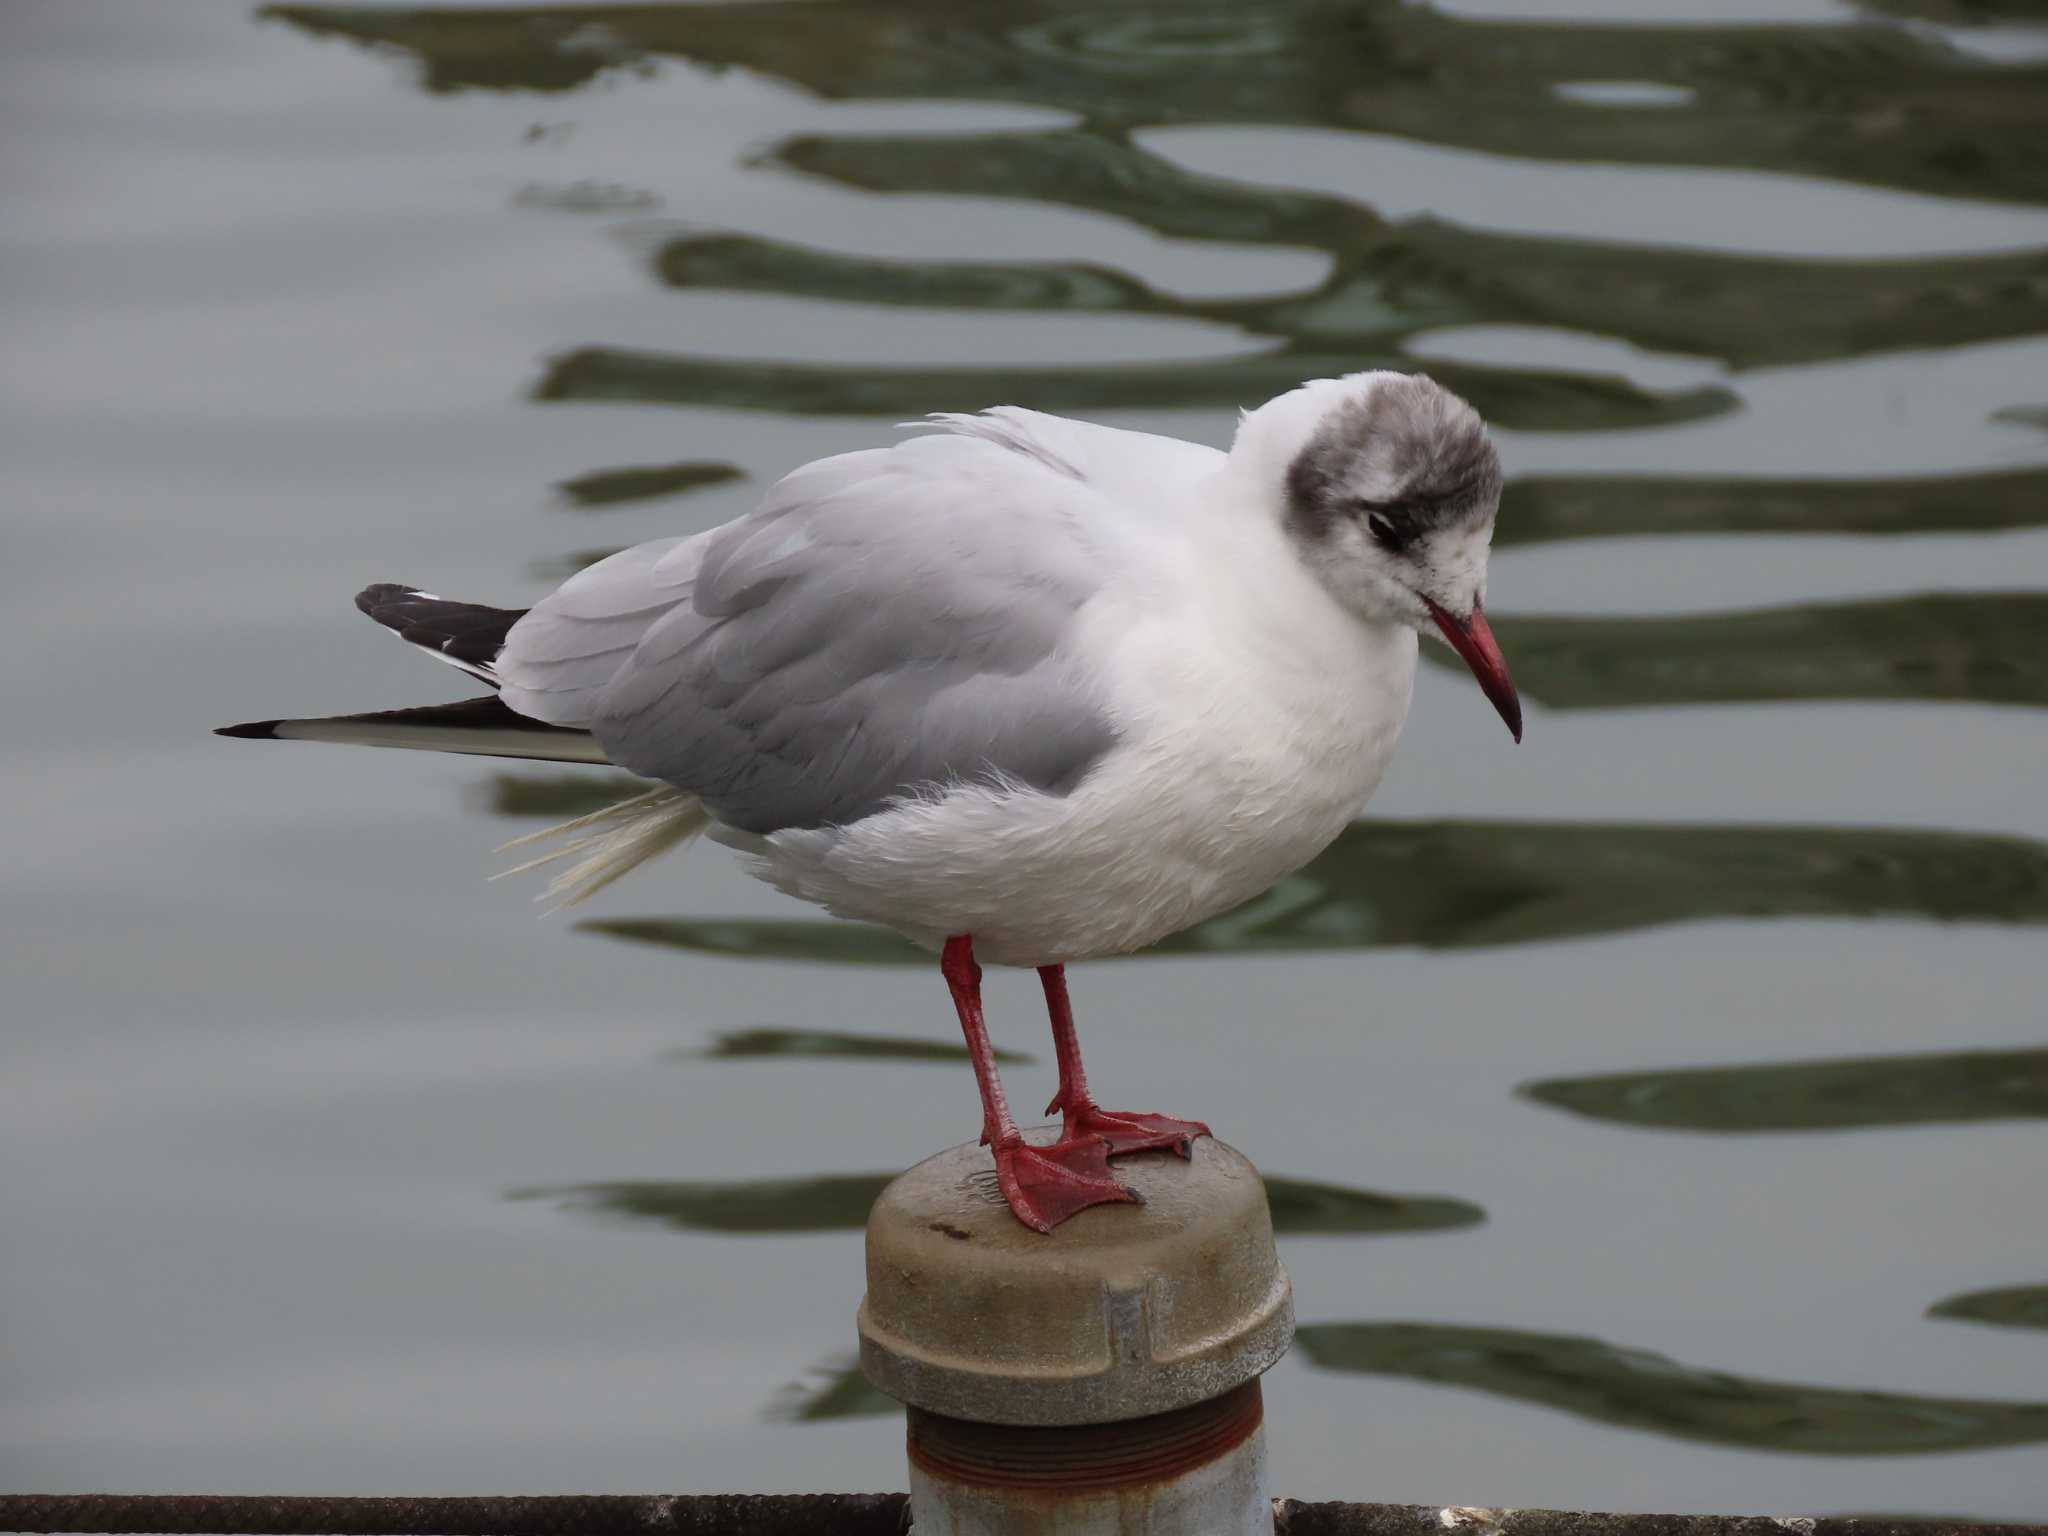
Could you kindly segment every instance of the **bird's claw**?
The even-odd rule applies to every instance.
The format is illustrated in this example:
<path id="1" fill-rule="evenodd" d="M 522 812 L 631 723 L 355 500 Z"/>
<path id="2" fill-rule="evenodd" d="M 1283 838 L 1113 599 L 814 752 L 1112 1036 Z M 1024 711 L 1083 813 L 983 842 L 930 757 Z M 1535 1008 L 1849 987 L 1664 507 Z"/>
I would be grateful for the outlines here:
<path id="1" fill-rule="evenodd" d="M 1045 1234 L 1082 1209 L 1105 1203 L 1141 1203 L 1137 1194 L 1111 1177 L 1107 1160 L 1109 1149 L 1103 1138 L 1092 1136 L 1066 1137 L 1048 1146 L 1032 1146 L 1019 1138 L 998 1142 L 993 1149 L 999 1186 L 1014 1215 L 1025 1225 Z"/>
<path id="2" fill-rule="evenodd" d="M 1184 1158 L 1191 1158 L 1194 1138 L 1212 1134 L 1207 1124 L 1152 1113 L 1104 1110 L 1090 1103 L 1065 1115 L 1062 1134 L 1069 1139 L 1088 1136 L 1099 1137 L 1107 1146 L 1109 1156 L 1120 1156 L 1149 1150 L 1173 1150 Z"/>

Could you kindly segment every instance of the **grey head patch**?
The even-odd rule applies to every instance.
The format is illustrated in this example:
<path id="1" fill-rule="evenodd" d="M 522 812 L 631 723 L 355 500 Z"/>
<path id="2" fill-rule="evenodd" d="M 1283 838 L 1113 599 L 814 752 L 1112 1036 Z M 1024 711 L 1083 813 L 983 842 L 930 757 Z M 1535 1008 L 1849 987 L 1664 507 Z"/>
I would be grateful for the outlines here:
<path id="1" fill-rule="evenodd" d="M 1503 480 L 1498 454 L 1487 437 L 1484 422 L 1468 404 L 1421 374 L 1379 377 L 1368 394 L 1334 408 L 1288 468 L 1286 486 L 1289 521 L 1297 537 L 1312 546 L 1324 542 L 1337 521 L 1369 519 L 1379 543 L 1396 550 L 1441 532 L 1484 522 L 1496 513 Z"/>

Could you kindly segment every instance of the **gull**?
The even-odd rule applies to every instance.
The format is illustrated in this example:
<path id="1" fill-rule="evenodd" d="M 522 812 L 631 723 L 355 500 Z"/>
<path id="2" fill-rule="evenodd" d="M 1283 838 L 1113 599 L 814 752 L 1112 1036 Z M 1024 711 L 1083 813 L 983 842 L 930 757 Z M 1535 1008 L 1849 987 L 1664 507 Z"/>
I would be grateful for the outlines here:
<path id="1" fill-rule="evenodd" d="M 456 705 L 226 727 L 222 735 L 339 741 L 618 765 L 658 787 L 565 827 L 552 894 L 574 902 L 700 832 L 739 851 L 759 878 L 835 914 L 883 924 L 936 952 L 967 1043 L 1000 1189 L 1019 1221 L 1044 1233 L 1091 1205 L 1136 1201 L 1107 1159 L 1162 1148 L 1187 1156 L 1202 1122 L 1099 1107 L 1085 1074 L 1066 986 L 1067 963 L 1134 951 L 1255 897 L 1329 846 L 1378 786 L 1410 709 L 1420 632 L 1432 627 L 1458 652 L 1519 742 L 1521 707 L 1482 605 L 1503 473 L 1478 413 L 1426 376 L 1374 371 L 1308 382 L 1243 415 L 1229 450 L 1010 407 L 930 416 L 919 435 L 798 467 L 746 515 L 707 532 L 646 542 L 589 566 L 527 610 L 489 608 L 390 583 L 370 586 L 356 601 L 372 619 L 497 690 Z M 1039 971 L 1057 1049 L 1059 1137 L 1026 1141 L 999 1081 L 980 999 L 980 960 Z"/>

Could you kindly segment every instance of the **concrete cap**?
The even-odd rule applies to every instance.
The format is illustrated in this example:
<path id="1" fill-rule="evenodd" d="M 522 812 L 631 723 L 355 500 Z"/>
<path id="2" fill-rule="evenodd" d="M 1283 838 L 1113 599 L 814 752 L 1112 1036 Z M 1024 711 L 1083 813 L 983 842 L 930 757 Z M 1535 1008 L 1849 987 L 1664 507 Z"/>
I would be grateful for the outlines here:
<path id="1" fill-rule="evenodd" d="M 1111 1167 L 1146 1203 L 1085 1209 L 1045 1236 L 1014 1219 L 997 1189 L 992 1156 L 976 1144 L 954 1147 L 910 1169 L 882 1191 L 867 1226 L 867 1291 L 858 1313 L 862 1371 L 880 1390 L 927 1412 L 986 1423 L 1052 1426 L 1106 1422 L 1167 1412 L 1218 1396 L 1265 1371 L 1292 1343 L 1291 1286 L 1277 1258 L 1263 1181 L 1247 1159 L 1211 1137 L 1201 1137 L 1189 1162 L 1165 1151 L 1118 1158 Z M 1045 1127 L 1026 1134 L 1041 1144 L 1055 1135 Z"/>

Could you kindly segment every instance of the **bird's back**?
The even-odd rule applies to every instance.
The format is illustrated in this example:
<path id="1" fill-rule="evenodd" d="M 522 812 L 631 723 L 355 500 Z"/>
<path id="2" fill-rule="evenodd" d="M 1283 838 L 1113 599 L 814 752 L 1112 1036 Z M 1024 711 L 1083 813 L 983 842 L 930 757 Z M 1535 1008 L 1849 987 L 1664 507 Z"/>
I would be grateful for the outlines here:
<path id="1" fill-rule="evenodd" d="M 1221 463 L 1214 450 L 1021 410 L 937 419 L 941 431 L 805 465 L 777 484 L 754 512 L 702 535 L 637 546 L 576 575 L 514 626 L 496 666 L 508 706 L 542 721 L 590 728 L 618 764 L 698 794 L 723 824 L 751 832 L 851 823 L 899 796 L 957 780 L 997 780 L 1062 795 L 1083 779 L 1115 739 L 1096 664 L 1072 646 L 1077 617 L 1140 556 L 1138 525 L 1170 506 L 1172 485 Z"/>

